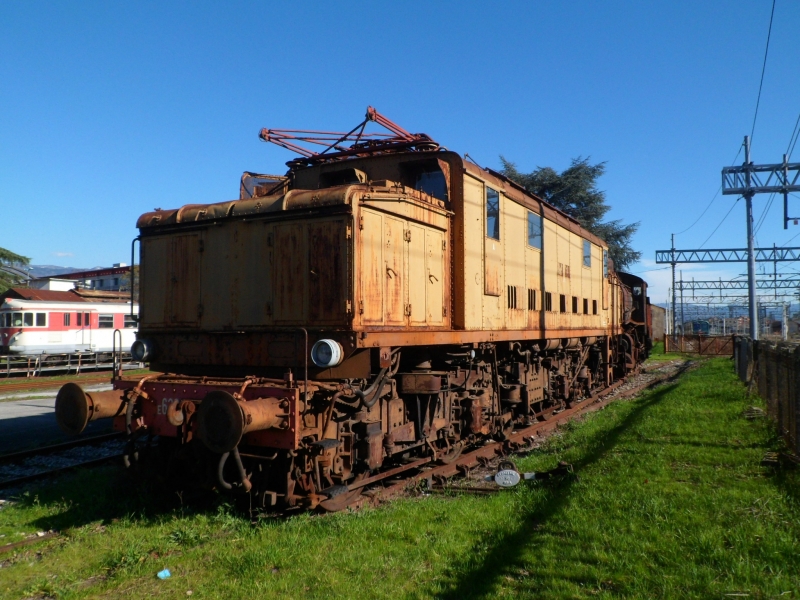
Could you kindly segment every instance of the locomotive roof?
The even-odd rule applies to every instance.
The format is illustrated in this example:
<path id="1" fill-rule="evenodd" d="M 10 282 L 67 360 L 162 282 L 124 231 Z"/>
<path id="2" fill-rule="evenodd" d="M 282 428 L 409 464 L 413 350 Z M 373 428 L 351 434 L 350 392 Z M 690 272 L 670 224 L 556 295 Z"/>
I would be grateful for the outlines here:
<path id="1" fill-rule="evenodd" d="M 319 189 L 306 189 L 294 188 L 282 193 L 272 193 L 268 195 L 209 204 L 188 204 L 176 209 L 158 209 L 140 215 L 136 226 L 141 230 L 172 225 L 239 217 L 260 213 L 276 212 L 293 208 L 339 205 L 348 203 L 353 191 L 378 191 L 382 187 L 389 193 L 400 193 L 431 204 L 438 209 L 450 208 L 444 202 L 431 197 L 424 193 L 391 181 L 380 180 L 363 183 L 354 183 Z M 582 227 L 577 220 L 527 190 L 502 174 L 491 169 L 486 169 L 466 160 L 456 153 L 449 151 L 431 152 L 406 152 L 370 157 L 355 157 L 342 160 L 334 164 L 343 166 L 378 160 L 421 160 L 440 159 L 451 166 L 460 166 L 463 171 L 486 181 L 504 193 L 507 197 L 580 236 L 602 247 L 607 247 L 606 242 Z M 308 167 L 294 167 L 287 175 L 300 171 L 320 169 L 322 164 Z M 275 188 L 286 189 L 279 183 Z"/>

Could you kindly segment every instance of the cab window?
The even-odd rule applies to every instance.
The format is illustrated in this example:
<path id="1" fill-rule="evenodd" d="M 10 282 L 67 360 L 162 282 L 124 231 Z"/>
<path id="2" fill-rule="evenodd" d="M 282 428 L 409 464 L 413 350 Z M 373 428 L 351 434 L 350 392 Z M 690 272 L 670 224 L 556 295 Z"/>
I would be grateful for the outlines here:
<path id="1" fill-rule="evenodd" d="M 486 236 L 493 239 L 498 240 L 500 239 L 499 207 L 499 192 L 487 187 L 486 198 L 486 226 L 487 224 Z"/>
<path id="2" fill-rule="evenodd" d="M 542 226 L 541 217 L 537 214 L 532 212 L 528 212 L 528 245 L 541 250 L 542 248 Z"/>

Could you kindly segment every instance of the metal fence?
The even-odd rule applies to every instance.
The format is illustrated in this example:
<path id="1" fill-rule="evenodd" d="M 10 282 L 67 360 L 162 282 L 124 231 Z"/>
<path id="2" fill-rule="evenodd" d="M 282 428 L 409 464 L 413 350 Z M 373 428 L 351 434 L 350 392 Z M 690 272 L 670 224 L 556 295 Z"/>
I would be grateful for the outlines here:
<path id="1" fill-rule="evenodd" d="M 665 351 L 687 353 L 702 355 L 725 356 L 733 356 L 734 336 L 681 335 L 669 335 L 665 337 Z"/>
<path id="2" fill-rule="evenodd" d="M 115 368 L 114 355 L 110 352 L 102 352 L 98 353 L 44 354 L 30 355 L 6 355 L 0 356 L 0 378 L 16 376 L 34 377 L 49 373 L 57 373 L 78 374 L 88 371 L 108 370 Z M 133 362 L 130 353 L 123 353 L 116 358 L 122 369 L 132 369 L 143 368 L 143 363 Z"/>
<path id="3" fill-rule="evenodd" d="M 796 454 L 800 453 L 800 432 L 797 427 L 800 420 L 800 345 L 760 340 L 754 342 L 749 338 L 737 336 L 734 343 L 734 362 L 737 373 L 742 381 L 756 387 L 759 395 L 766 401 L 768 416 L 775 422 L 779 432 L 784 438 L 789 446 Z"/>

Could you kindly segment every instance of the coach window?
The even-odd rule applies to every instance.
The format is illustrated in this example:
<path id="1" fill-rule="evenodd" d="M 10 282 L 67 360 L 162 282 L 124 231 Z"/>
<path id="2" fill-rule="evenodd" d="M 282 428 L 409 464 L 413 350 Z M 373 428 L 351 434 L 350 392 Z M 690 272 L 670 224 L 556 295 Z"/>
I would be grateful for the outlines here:
<path id="1" fill-rule="evenodd" d="M 114 328 L 114 323 L 113 314 L 100 314 L 99 319 L 98 328 Z"/>
<path id="2" fill-rule="evenodd" d="M 71 326 L 70 320 L 71 322 L 71 313 L 64 313 L 63 318 L 63 325 L 67 327 Z"/>
<path id="3" fill-rule="evenodd" d="M 39 327 L 46 327 L 47 325 L 47 313 L 36 313 L 36 326 Z"/>
<path id="4" fill-rule="evenodd" d="M 84 326 L 86 327 L 90 327 L 90 313 L 87 312 L 82 314 L 84 314 Z"/>
<path id="5" fill-rule="evenodd" d="M 587 240 L 583 240 L 583 265 L 586 267 L 591 267 L 591 243 Z"/>
<path id="6" fill-rule="evenodd" d="M 605 248 L 603 251 L 603 278 L 607 278 L 609 273 L 608 268 L 608 252 Z"/>
<path id="7" fill-rule="evenodd" d="M 124 314 L 124 328 L 132 328 L 136 327 L 137 324 L 136 319 L 136 315 L 126 314 Z"/>
<path id="8" fill-rule="evenodd" d="M 23 320 L 22 313 L 18 312 L 14 312 L 16 313 L 13 313 L 12 322 L 12 326 L 15 327 L 19 327 L 23 326 Z"/>
<path id="9" fill-rule="evenodd" d="M 487 228 L 486 233 L 487 237 L 497 240 L 500 240 L 500 225 L 499 220 L 500 216 L 499 205 L 499 192 L 487 187 L 486 198 L 486 220 Z"/>
<path id="10" fill-rule="evenodd" d="M 34 318 L 34 313 L 28 312 L 24 313 L 23 314 L 23 326 L 26 327 L 31 327 L 33 326 Z"/>
<path id="11" fill-rule="evenodd" d="M 541 250 L 542 248 L 542 224 L 540 215 L 532 212 L 528 212 L 528 245 Z"/>

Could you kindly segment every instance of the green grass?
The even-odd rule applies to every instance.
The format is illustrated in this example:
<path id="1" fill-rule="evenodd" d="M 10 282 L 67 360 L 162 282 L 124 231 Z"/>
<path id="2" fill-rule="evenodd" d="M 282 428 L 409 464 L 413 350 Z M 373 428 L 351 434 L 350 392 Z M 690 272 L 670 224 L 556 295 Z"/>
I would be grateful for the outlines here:
<path id="1" fill-rule="evenodd" d="M 114 598 L 185 597 L 189 589 L 193 598 L 562 598 L 709 598 L 748 593 L 751 599 L 800 594 L 800 512 L 798 472 L 759 466 L 764 453 L 780 447 L 767 420 L 747 421 L 741 413 L 757 400 L 746 398 L 726 359 L 712 359 L 675 382 L 630 401 L 620 401 L 578 423 L 568 425 L 542 449 L 516 461 L 522 470 L 546 470 L 565 460 L 573 464 L 576 476 L 523 485 L 486 498 L 467 496 L 409 498 L 363 512 L 263 521 L 254 526 L 224 503 L 189 508 L 135 487 L 111 468 L 80 473 L 18 498 L 15 504 L 0 509 L 0 543 L 20 539 L 22 534 L 54 528 L 65 534 L 20 552 L 0 569 L 0 597 Z M 159 581 L 154 574 L 165 567 L 172 571 L 172 578 Z"/>

